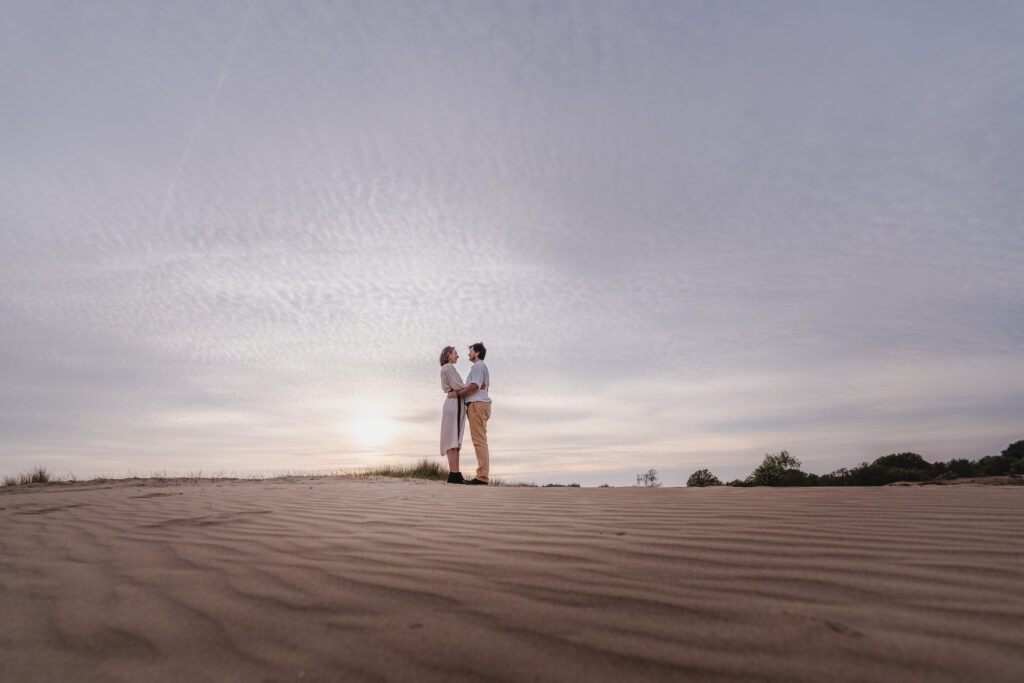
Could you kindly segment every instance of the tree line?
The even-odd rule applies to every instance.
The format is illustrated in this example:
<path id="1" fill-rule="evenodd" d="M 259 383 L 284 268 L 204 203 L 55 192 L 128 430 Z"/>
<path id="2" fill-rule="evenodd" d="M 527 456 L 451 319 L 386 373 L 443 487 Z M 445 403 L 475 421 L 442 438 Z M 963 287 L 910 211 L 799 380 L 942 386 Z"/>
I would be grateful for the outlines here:
<path id="1" fill-rule="evenodd" d="M 880 457 L 870 463 L 866 462 L 852 468 L 840 468 L 825 476 L 801 471 L 801 462 L 786 451 L 766 454 L 761 464 L 747 477 L 729 482 L 725 485 L 742 487 L 755 486 L 878 486 L 902 481 L 921 482 L 1008 475 L 1024 475 L 1024 439 L 1011 444 L 998 455 L 989 455 L 976 460 L 963 458 L 931 463 L 918 454 L 911 452 L 895 453 Z M 687 486 L 702 487 L 724 485 L 709 469 L 702 469 L 692 473 L 687 482 Z"/>

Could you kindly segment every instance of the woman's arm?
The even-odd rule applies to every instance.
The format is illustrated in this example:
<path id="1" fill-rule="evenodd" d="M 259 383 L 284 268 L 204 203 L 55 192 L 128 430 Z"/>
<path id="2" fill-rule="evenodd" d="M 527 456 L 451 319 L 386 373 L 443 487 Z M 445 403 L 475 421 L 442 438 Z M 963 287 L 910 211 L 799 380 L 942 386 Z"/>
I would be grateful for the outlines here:
<path id="1" fill-rule="evenodd" d="M 472 383 L 462 387 L 458 387 L 454 390 L 448 393 L 448 398 L 453 398 L 464 397 L 480 389 L 476 383 Z"/>
<path id="2" fill-rule="evenodd" d="M 450 396 L 448 397 L 453 397 L 454 391 L 463 389 L 465 386 L 452 365 L 445 365 L 442 370 L 442 390 Z"/>

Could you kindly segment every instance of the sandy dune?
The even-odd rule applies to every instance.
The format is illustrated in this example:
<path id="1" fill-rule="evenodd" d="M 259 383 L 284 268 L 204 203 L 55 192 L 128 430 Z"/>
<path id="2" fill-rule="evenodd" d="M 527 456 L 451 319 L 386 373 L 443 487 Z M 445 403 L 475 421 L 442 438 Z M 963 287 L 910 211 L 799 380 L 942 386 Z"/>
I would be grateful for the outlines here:
<path id="1" fill-rule="evenodd" d="M 561 489 L 446 486 L 438 483 L 323 478 L 168 485 L 140 481 L 5 489 L 0 498 L 0 681 L 178 680 L 259 681 L 291 680 L 526 681 L 1020 681 L 1024 664 L 1024 487 L 961 486 L 864 489 Z"/>

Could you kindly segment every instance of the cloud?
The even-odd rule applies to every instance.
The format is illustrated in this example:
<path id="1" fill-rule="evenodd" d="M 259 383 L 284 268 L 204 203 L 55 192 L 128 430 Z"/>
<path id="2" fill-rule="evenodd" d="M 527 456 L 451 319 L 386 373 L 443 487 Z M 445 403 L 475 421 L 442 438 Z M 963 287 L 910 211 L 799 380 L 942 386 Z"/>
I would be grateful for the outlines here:
<path id="1" fill-rule="evenodd" d="M 941 454 L 1018 438 L 1009 415 L 1021 399 L 1001 378 L 1014 376 L 1024 334 L 1018 268 L 1024 244 L 1020 233 L 1022 64 L 1009 8 L 871 8 L 592 3 L 588 5 L 279 5 L 254 1 L 206 7 L 56 7 L 12 2 L 0 9 L 0 84 L 8 94 L 0 134 L 0 310 L 3 314 L 0 469 L 26 467 L 47 453 L 67 460 L 69 468 L 316 468 L 433 453 L 440 398 L 434 361 L 441 346 L 486 340 L 496 381 L 494 430 L 511 470 L 525 474 L 629 471 L 625 458 L 669 469 L 712 459 L 734 463 L 785 447 L 823 467 L 914 441 Z M 358 421 L 368 405 L 397 426 L 391 442 L 364 449 L 340 426 Z"/>

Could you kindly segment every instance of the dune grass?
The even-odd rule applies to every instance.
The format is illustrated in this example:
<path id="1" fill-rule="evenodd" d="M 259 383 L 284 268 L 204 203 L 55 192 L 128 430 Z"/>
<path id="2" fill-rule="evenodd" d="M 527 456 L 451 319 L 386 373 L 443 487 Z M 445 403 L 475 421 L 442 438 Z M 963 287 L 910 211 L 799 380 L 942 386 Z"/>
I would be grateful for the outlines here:
<path id="1" fill-rule="evenodd" d="M 358 472 L 355 476 L 366 477 L 381 477 L 408 478 L 432 480 L 446 480 L 450 471 L 437 461 L 424 458 L 411 465 L 402 465 L 398 464 L 384 465 Z"/>
<path id="2" fill-rule="evenodd" d="M 489 482 L 491 486 L 514 487 L 537 487 L 538 485 L 533 482 L 511 481 L 498 477 L 491 477 Z"/>
<path id="3" fill-rule="evenodd" d="M 52 481 L 53 477 L 46 467 L 37 465 L 29 471 L 20 473 L 15 476 L 5 476 L 3 482 L 3 487 L 40 483 L 46 483 Z"/>
<path id="4" fill-rule="evenodd" d="M 195 484 L 204 479 L 212 480 L 217 479 L 234 479 L 223 474 L 204 475 L 201 471 L 191 472 L 184 476 L 170 475 L 165 471 L 142 475 L 132 472 L 123 477 L 111 476 L 99 476 L 87 479 L 80 479 L 76 474 L 57 475 L 52 473 L 44 466 L 37 465 L 28 472 L 22 472 L 16 475 L 5 475 L 0 483 L 0 488 L 19 486 L 31 484 L 61 484 L 94 483 L 116 481 L 136 481 L 159 485 Z M 266 477 L 258 476 L 260 480 Z"/>
<path id="5" fill-rule="evenodd" d="M 412 465 L 392 464 L 354 472 L 347 471 L 328 474 L 311 472 L 299 476 L 381 477 L 409 478 L 435 480 L 447 480 L 448 469 L 433 461 L 425 458 Z M 222 480 L 233 479 L 262 480 L 269 477 L 265 475 L 252 475 L 235 477 L 220 473 L 205 474 L 201 471 L 194 471 L 182 476 L 170 474 L 166 471 L 158 471 L 145 476 L 132 472 L 122 478 L 101 477 L 91 481 L 104 481 L 120 479 L 129 480 L 136 480 L 156 485 L 196 484 L 203 480 Z M 59 482 L 76 483 L 80 480 L 73 475 L 66 477 L 57 477 L 42 466 L 37 466 L 28 472 L 4 476 L 0 483 L 0 487 L 9 487 L 40 483 L 55 483 Z"/>
<path id="6" fill-rule="evenodd" d="M 438 480 L 446 480 L 450 470 L 435 460 L 424 458 L 414 464 L 408 465 L 391 464 L 365 470 L 355 474 L 360 477 L 387 477 Z M 501 478 L 493 477 L 490 482 L 492 486 L 515 487 L 538 487 L 538 484 L 532 482 L 510 481 Z M 545 484 L 544 487 L 558 486 L 579 487 L 579 484 Z"/>
<path id="7" fill-rule="evenodd" d="M 367 478 L 372 477 L 383 477 L 440 481 L 446 481 L 450 470 L 436 459 L 423 458 L 412 464 L 388 464 L 356 471 L 339 471 L 331 473 L 305 473 L 299 476 L 326 476 Z M 191 472 L 184 476 L 172 475 L 162 470 L 144 477 L 131 472 L 126 479 L 160 485 L 196 484 L 203 480 L 214 480 L 237 479 L 223 473 L 205 474 L 201 471 Z M 77 483 L 82 481 L 73 475 L 55 476 L 45 466 L 37 466 L 28 472 L 23 472 L 13 476 L 4 476 L 0 485 L 7 487 L 30 484 L 63 482 L 68 483 Z M 511 481 L 494 476 L 489 483 L 493 486 L 514 487 L 539 487 L 535 482 Z M 579 487 L 579 484 L 544 484 L 543 487 Z M 239 478 L 250 480 L 261 480 L 269 477 L 262 475 L 250 475 Z M 118 478 L 101 477 L 90 481 L 110 481 Z"/>
<path id="8" fill-rule="evenodd" d="M 562 484 L 560 483 L 548 483 L 540 485 L 534 482 L 515 481 L 511 481 L 496 477 L 492 477 L 489 484 L 493 486 L 514 487 L 529 487 L 552 488 L 581 488 L 579 483 Z"/>

